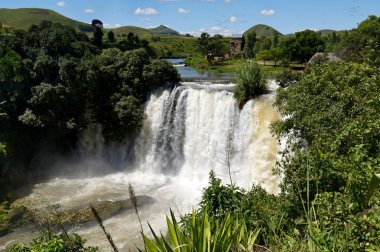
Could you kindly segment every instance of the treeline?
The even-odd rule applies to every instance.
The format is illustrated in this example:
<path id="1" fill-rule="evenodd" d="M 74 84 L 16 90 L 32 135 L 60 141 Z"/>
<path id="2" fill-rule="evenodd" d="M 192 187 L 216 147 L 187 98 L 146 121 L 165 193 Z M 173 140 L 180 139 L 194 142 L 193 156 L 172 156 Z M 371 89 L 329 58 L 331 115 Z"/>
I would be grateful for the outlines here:
<path id="1" fill-rule="evenodd" d="M 50 153 L 70 151 L 75 145 L 78 133 L 92 123 L 98 123 L 102 125 L 104 135 L 107 141 L 120 140 L 133 133 L 141 126 L 144 116 L 143 104 L 151 90 L 168 82 L 177 82 L 180 78 L 175 68 L 167 62 L 154 59 L 148 44 L 133 34 L 128 35 L 128 39 L 117 42 L 112 39 L 112 34 L 108 33 L 108 41 L 104 41 L 101 21 L 93 20 L 94 36 L 90 39 L 86 34 L 77 32 L 71 27 L 45 21 L 38 25 L 32 25 L 28 31 L 15 31 L 0 34 L 0 182 L 0 191 L 14 182 L 18 184 L 37 170 L 31 171 L 39 147 L 46 146 Z M 1 193 L 2 197 L 7 194 Z"/>
<path id="2" fill-rule="evenodd" d="M 245 58 L 256 58 L 257 60 L 270 61 L 277 65 L 278 62 L 286 66 L 290 63 L 299 63 L 303 64 L 308 62 L 313 55 L 318 52 L 331 52 L 335 53 L 337 57 L 350 61 L 361 62 L 365 60 L 370 60 L 380 66 L 378 55 L 379 50 L 378 25 L 378 18 L 375 16 L 370 16 L 355 29 L 344 31 L 333 31 L 324 36 L 319 32 L 308 30 L 297 32 L 293 35 L 279 37 L 275 33 L 272 39 L 263 37 L 257 38 L 255 32 L 250 32 L 243 35 L 243 49 L 242 53 Z"/>

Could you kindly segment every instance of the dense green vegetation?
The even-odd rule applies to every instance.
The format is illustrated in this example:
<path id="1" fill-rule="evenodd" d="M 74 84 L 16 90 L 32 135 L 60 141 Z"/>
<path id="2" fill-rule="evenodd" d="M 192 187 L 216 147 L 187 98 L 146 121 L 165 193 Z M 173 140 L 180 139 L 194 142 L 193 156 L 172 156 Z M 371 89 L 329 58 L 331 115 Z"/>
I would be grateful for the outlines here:
<path id="1" fill-rule="evenodd" d="M 199 39 L 198 37 L 198 49 L 201 54 L 207 56 L 207 60 L 209 61 L 210 65 L 213 65 L 213 57 L 217 56 L 224 57 L 225 54 L 229 52 L 230 49 L 227 41 L 223 39 L 223 36 L 219 34 L 213 35 L 215 36 L 210 36 L 210 34 L 206 33 L 202 33 L 200 37 Z"/>
<path id="2" fill-rule="evenodd" d="M 262 71 L 260 67 L 257 63 L 253 61 L 249 61 L 249 62 L 243 65 L 236 73 L 236 86 L 234 89 L 234 96 L 241 106 L 249 99 L 251 99 L 258 95 L 262 94 L 266 89 L 267 81 L 263 75 Z"/>
<path id="3" fill-rule="evenodd" d="M 176 82 L 180 79 L 175 68 L 169 62 L 152 59 L 154 53 L 150 50 L 149 43 L 132 34 L 118 43 L 104 42 L 101 21 L 93 20 L 94 37 L 90 39 L 83 33 L 79 33 L 72 27 L 46 21 L 38 25 L 33 25 L 26 31 L 14 31 L 0 35 L 0 101 L 0 170 L 1 174 L 0 187 L 2 189 L 1 198 L 6 196 L 5 188 L 13 184 L 17 184 L 34 174 L 42 175 L 42 171 L 34 170 L 31 160 L 37 161 L 35 156 L 40 146 L 47 146 L 51 152 L 63 153 L 70 150 L 76 143 L 78 134 L 90 124 L 97 123 L 102 125 L 103 132 L 107 141 L 118 141 L 138 130 L 144 117 L 143 104 L 152 89 L 169 82 Z"/>
<path id="4" fill-rule="evenodd" d="M 55 234 L 50 231 L 44 231 L 40 236 L 36 238 L 28 245 L 22 243 L 18 243 L 13 246 L 11 250 L 13 252 L 25 252 L 44 251 L 67 252 L 81 251 L 82 252 L 93 252 L 100 251 L 95 247 L 85 247 L 85 242 L 80 236 L 76 234 L 70 235 L 64 232 L 60 234 Z"/>

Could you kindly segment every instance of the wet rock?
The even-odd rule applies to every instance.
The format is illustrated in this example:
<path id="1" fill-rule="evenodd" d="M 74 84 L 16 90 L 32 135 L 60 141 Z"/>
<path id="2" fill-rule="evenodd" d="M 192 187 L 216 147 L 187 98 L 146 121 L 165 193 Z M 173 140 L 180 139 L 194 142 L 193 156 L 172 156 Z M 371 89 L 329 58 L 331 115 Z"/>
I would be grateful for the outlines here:
<path id="1" fill-rule="evenodd" d="M 125 200 L 105 201 L 97 201 L 88 203 L 82 207 L 72 208 L 64 207 L 58 204 L 50 205 L 42 207 L 40 206 L 32 206 L 30 202 L 22 202 L 26 205 L 20 205 L 21 201 L 17 203 L 17 206 L 12 206 L 16 209 L 12 216 L 12 226 L 18 226 L 22 224 L 22 222 L 33 222 L 43 226 L 62 225 L 74 225 L 92 221 L 96 221 L 91 210 L 90 205 L 94 207 L 98 213 L 100 217 L 104 220 L 124 211 L 132 210 L 133 206 L 130 199 Z M 136 196 L 138 207 L 148 204 L 152 204 L 155 200 L 151 197 L 147 196 Z M 22 221 L 19 221 L 21 217 Z"/>

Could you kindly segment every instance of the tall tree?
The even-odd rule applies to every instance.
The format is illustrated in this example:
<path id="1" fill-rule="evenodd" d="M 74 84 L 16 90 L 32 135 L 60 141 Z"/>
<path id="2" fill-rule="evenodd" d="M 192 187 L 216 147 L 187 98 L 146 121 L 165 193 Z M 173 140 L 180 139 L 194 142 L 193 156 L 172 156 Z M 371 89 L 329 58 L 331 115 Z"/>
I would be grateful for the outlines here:
<path id="1" fill-rule="evenodd" d="M 107 33 L 108 40 L 110 43 L 114 43 L 116 40 L 115 41 L 115 36 L 112 30 Z"/>
<path id="2" fill-rule="evenodd" d="M 245 57 L 248 58 L 253 58 L 254 56 L 254 49 L 256 41 L 256 32 L 249 32 L 245 37 L 244 54 Z"/>
<path id="3" fill-rule="evenodd" d="M 102 46 L 102 39 L 104 34 L 102 30 L 103 27 L 103 23 L 99 20 L 98 19 L 94 19 L 93 21 L 92 19 L 93 35 L 94 35 L 93 40 L 94 45 L 98 46 Z"/>
<path id="4" fill-rule="evenodd" d="M 229 50 L 229 48 L 224 40 L 222 35 L 218 34 L 217 34 L 212 37 L 207 33 L 202 33 L 200 39 L 199 37 L 198 42 L 199 50 L 200 50 L 202 54 L 209 56 L 224 56 Z M 211 59 L 209 59 L 209 63 L 212 64 Z"/>
<path id="5" fill-rule="evenodd" d="M 325 39 L 321 37 L 321 35 L 313 31 L 309 30 L 304 31 L 295 33 L 295 36 L 289 37 L 285 37 L 280 40 L 280 45 L 289 61 L 297 61 L 301 63 L 305 63 L 317 52 L 323 52 L 325 47 Z"/>

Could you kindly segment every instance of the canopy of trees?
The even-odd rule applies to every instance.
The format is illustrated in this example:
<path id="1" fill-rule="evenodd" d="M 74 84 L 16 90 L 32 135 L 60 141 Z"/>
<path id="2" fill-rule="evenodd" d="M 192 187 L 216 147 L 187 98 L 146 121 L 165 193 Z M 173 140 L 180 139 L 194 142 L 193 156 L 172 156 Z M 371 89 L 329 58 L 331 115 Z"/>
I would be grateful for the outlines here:
<path id="1" fill-rule="evenodd" d="M 229 52 L 229 47 L 225 40 L 224 40 L 222 35 L 217 34 L 212 37 L 207 33 L 202 33 L 199 39 L 198 40 L 198 44 L 200 52 L 204 55 L 220 56 L 224 56 L 225 54 Z"/>

